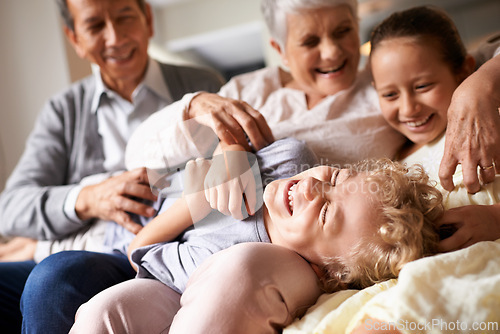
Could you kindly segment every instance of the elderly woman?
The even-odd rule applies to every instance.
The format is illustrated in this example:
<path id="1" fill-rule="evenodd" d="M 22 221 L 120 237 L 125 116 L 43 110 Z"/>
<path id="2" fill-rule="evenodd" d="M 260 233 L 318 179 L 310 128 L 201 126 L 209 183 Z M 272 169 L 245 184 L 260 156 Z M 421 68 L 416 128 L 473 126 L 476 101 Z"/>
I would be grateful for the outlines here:
<path id="1" fill-rule="evenodd" d="M 344 165 L 367 157 L 392 156 L 403 141 L 383 121 L 378 106 L 377 96 L 370 84 L 371 79 L 367 71 L 358 72 L 359 48 L 357 5 L 356 0 L 319 0 L 311 1 L 263 0 L 262 8 L 272 36 L 271 44 L 281 56 L 289 71 L 278 68 L 268 68 L 234 78 L 217 94 L 199 93 L 186 96 L 179 102 L 154 115 L 141 126 L 130 141 L 127 153 L 128 168 L 146 165 L 153 168 L 175 166 L 192 157 L 207 154 L 214 145 L 208 141 L 212 134 L 198 124 L 208 125 L 222 141 L 231 144 L 237 142 L 248 147 L 247 136 L 251 147 L 258 150 L 275 139 L 290 136 L 304 140 L 324 163 Z M 314 302 L 320 293 L 317 284 L 317 277 L 304 260 L 295 253 L 266 244 L 248 245 L 238 246 L 219 253 L 207 261 L 196 273 L 181 300 L 182 307 L 173 322 L 170 333 L 273 333 L 288 324 Z M 126 294 L 112 288 L 106 292 L 111 303 L 103 304 L 99 295 L 80 308 L 73 331 L 77 332 L 81 324 L 86 324 L 91 320 L 101 331 L 126 329 L 130 332 L 152 332 L 169 328 L 172 315 L 179 307 L 179 295 L 158 295 L 157 290 L 130 291 Z M 486 167 L 497 160 L 497 153 L 486 145 L 471 162 Z M 489 82 L 483 78 L 499 79 L 497 57 L 487 64 L 488 71 L 478 72 L 476 82 Z M 467 113 L 480 114 L 475 110 L 456 109 L 450 117 L 453 121 Z M 133 312 L 137 308 L 147 308 L 151 302 L 164 304 L 164 308 L 156 308 L 150 312 Z M 484 137 L 496 141 L 498 135 L 497 131 Z M 489 116 L 498 125 L 499 121 L 492 112 Z M 484 180 L 490 180 L 491 176 L 483 173 Z M 470 98 L 469 106 L 479 99 Z M 450 157 L 447 169 L 454 164 Z M 109 298 L 110 293 L 118 299 Z"/>
<path id="2" fill-rule="evenodd" d="M 356 0 L 269 1 L 263 0 L 262 11 L 271 35 L 271 45 L 280 55 L 288 71 L 277 67 L 269 68 L 236 77 L 223 87 L 217 94 L 199 93 L 186 95 L 182 101 L 166 108 L 152 117 L 141 126 L 129 142 L 127 161 L 129 169 L 137 166 L 164 167 L 166 161 L 173 166 L 200 155 L 208 155 L 207 149 L 214 146 L 206 139 L 214 137 L 198 128 L 193 132 L 192 127 L 196 122 L 208 125 L 219 138 L 229 144 L 237 142 L 248 147 L 247 139 L 253 144 L 253 148 L 260 149 L 275 139 L 287 136 L 305 140 L 324 163 L 343 164 L 369 157 L 390 156 L 401 146 L 401 137 L 390 130 L 381 118 L 375 92 L 371 86 L 371 78 L 369 68 L 358 72 L 359 58 L 359 31 Z M 492 182 L 496 170 L 488 167 L 500 159 L 500 151 L 495 143 L 500 139 L 500 121 L 496 112 L 499 62 L 497 58 L 490 61 L 459 88 L 450 108 L 447 145 L 441 173 L 444 187 L 450 190 L 453 186 L 450 179 L 458 162 L 463 164 L 466 184 L 470 192 L 477 192 L 479 188 L 477 166 L 484 167 L 480 172 L 484 182 Z M 475 55 L 479 64 L 492 57 L 494 51 L 500 44 L 499 40 L 483 46 L 482 54 Z"/>
<path id="3" fill-rule="evenodd" d="M 323 164 L 343 165 L 372 157 L 392 157 L 403 142 L 402 137 L 388 126 L 381 115 L 375 90 L 371 86 L 370 72 L 366 70 L 358 73 L 360 54 L 359 30 L 356 0 L 275 1 L 265 0 L 262 4 L 263 13 L 272 36 L 271 45 L 280 55 L 288 71 L 278 67 L 271 67 L 238 76 L 230 81 L 216 94 L 202 93 L 188 94 L 182 100 L 159 112 L 142 124 L 129 141 L 126 156 L 126 162 L 129 169 L 139 166 L 153 167 L 164 167 L 164 160 L 173 166 L 200 155 L 210 156 L 210 150 L 214 145 L 210 138 L 217 139 L 213 134 L 229 144 L 237 142 L 248 147 L 245 133 L 254 148 L 258 150 L 276 139 L 291 137 L 305 141 L 316 154 Z M 211 129 L 195 127 L 197 123 L 209 125 Z"/>

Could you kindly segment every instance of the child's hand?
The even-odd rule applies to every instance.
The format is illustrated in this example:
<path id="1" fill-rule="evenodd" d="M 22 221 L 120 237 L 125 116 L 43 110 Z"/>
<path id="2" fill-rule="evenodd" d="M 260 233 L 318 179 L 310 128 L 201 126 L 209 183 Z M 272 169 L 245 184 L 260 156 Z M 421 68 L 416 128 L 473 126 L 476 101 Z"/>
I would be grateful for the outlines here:
<path id="1" fill-rule="evenodd" d="M 201 158 L 188 161 L 185 168 L 184 181 L 184 192 L 183 194 L 194 224 L 199 221 L 209 214 L 211 210 L 209 203 L 205 197 L 204 181 L 212 163 L 208 160 Z"/>
<path id="2" fill-rule="evenodd" d="M 262 190 L 259 168 L 256 160 L 252 167 L 248 159 L 251 154 L 245 151 L 235 151 L 227 150 L 222 154 L 218 155 L 213 158 L 211 167 L 205 180 L 205 192 L 206 198 L 212 208 L 217 210 L 226 215 L 230 215 L 236 219 L 240 220 L 254 214 L 257 208 L 257 192 Z M 243 202 L 245 206 L 243 210 Z"/>

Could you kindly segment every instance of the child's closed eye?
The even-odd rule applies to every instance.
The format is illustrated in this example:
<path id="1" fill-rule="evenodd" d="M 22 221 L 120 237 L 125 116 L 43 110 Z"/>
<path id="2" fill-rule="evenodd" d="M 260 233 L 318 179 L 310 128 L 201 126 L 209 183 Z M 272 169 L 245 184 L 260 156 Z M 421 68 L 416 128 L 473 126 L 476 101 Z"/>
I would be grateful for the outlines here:
<path id="1" fill-rule="evenodd" d="M 397 99 L 399 95 L 398 94 L 397 92 L 393 91 L 389 92 L 387 92 L 380 94 L 383 99 L 389 100 L 391 101 Z"/>
<path id="2" fill-rule="evenodd" d="M 328 204 L 328 200 L 324 205 L 321 212 L 321 222 L 324 226 L 326 223 L 326 216 L 328 208 L 329 202 Z"/>
<path id="3" fill-rule="evenodd" d="M 415 90 L 422 92 L 428 91 L 430 89 L 435 85 L 432 83 L 422 83 L 424 84 L 419 84 L 415 86 Z"/>

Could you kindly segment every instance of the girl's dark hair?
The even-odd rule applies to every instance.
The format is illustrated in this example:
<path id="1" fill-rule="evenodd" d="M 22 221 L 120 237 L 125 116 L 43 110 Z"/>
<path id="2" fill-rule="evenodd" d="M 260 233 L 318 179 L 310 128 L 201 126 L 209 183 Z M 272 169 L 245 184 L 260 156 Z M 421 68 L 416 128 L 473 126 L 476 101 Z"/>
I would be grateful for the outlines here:
<path id="1" fill-rule="evenodd" d="M 72 31 L 74 31 L 74 20 L 70 12 L 67 4 L 67 0 L 56 0 L 57 5 L 59 9 L 60 14 L 63 20 L 65 25 Z M 146 13 L 146 7 L 145 0 L 137 0 L 137 3 L 139 7 L 143 13 Z"/>
<path id="2" fill-rule="evenodd" d="M 370 42 L 372 52 L 376 49 L 383 40 L 401 37 L 414 37 L 418 39 L 434 41 L 436 46 L 442 55 L 445 62 L 451 66 L 453 73 L 459 73 L 462 68 L 466 58 L 467 52 L 456 27 L 454 23 L 448 15 L 442 10 L 432 6 L 421 6 L 394 13 L 387 18 L 374 28 L 371 34 Z"/>

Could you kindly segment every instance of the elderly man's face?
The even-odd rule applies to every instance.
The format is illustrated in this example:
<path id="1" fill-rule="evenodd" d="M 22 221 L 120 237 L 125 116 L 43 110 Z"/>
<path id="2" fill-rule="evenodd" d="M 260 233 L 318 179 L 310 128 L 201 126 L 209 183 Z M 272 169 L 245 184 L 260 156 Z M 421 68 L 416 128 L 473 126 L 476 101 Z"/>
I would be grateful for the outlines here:
<path id="1" fill-rule="evenodd" d="M 138 5 L 136 0 L 68 0 L 68 6 L 74 21 L 74 33 L 66 29 L 67 35 L 79 56 L 97 64 L 100 68 L 103 80 L 109 88 L 119 90 L 120 85 L 140 82 L 147 66 L 148 58 L 147 50 L 149 38 L 153 35 L 152 20 L 149 5 L 147 8 L 146 13 L 142 12 Z"/>
<path id="2" fill-rule="evenodd" d="M 299 88 L 305 91 L 309 99 L 319 99 L 336 93 L 351 86 L 356 76 L 360 55 L 359 50 L 360 42 L 358 34 L 358 24 L 347 5 L 340 5 L 335 7 L 311 10 L 298 14 L 289 14 L 287 18 L 287 25 L 288 33 L 284 52 L 281 52 L 284 63 L 290 70 L 295 81 Z"/>

